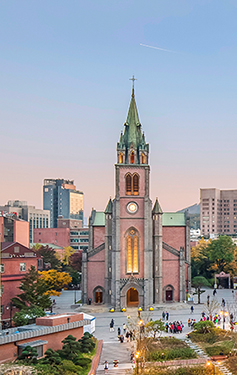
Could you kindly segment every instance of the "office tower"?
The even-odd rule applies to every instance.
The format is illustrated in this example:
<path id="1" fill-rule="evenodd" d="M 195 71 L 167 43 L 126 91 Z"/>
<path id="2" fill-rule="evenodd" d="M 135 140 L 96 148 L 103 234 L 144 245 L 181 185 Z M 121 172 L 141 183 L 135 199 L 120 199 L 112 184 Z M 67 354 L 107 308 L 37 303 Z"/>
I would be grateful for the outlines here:
<path id="1" fill-rule="evenodd" d="M 46 210 L 50 210 L 50 220 L 52 229 L 57 227 L 57 220 L 59 216 L 66 219 L 72 219 L 83 220 L 83 192 L 76 190 L 76 186 L 74 185 L 74 181 L 67 180 L 61 179 L 45 179 L 43 189 L 43 208 Z"/>

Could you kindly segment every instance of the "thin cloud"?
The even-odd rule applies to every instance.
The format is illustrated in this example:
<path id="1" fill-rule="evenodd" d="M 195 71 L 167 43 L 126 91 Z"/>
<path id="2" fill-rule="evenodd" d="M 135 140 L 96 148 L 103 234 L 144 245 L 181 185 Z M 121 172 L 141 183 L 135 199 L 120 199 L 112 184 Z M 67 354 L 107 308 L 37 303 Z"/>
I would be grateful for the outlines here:
<path id="1" fill-rule="evenodd" d="M 167 52 L 176 53 L 178 52 L 170 50 L 169 50 L 158 47 L 148 45 L 144 44 L 139 43 L 141 44 L 139 45 L 149 48 L 151 48 Z"/>

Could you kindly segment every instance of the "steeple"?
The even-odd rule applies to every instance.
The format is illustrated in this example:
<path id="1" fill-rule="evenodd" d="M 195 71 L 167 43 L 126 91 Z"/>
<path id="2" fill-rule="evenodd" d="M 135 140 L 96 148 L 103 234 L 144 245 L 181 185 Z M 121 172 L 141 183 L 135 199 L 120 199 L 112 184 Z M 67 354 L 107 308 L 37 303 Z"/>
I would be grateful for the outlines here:
<path id="1" fill-rule="evenodd" d="M 135 99 L 134 88 L 134 84 L 135 78 L 134 77 L 130 79 L 133 81 L 132 93 L 128 112 L 126 121 L 124 125 L 124 133 L 121 133 L 120 139 L 117 145 L 117 151 L 121 153 L 118 155 L 118 160 L 122 160 L 120 156 L 123 153 L 123 164 L 148 164 L 149 145 L 145 143 L 145 138 L 144 133 L 141 132 L 141 124 L 139 120 L 138 112 Z M 130 156 L 132 152 L 134 156 L 133 162 L 131 162 Z"/>
<path id="2" fill-rule="evenodd" d="M 157 197 L 152 211 L 152 214 L 163 214 L 163 212 L 158 201 L 158 199 Z"/>

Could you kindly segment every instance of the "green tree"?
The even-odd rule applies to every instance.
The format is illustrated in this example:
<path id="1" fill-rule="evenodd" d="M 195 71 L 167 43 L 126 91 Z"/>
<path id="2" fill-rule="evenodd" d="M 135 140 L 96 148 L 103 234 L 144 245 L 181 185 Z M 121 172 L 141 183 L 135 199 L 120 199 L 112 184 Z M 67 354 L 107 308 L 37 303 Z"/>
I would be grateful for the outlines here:
<path id="1" fill-rule="evenodd" d="M 43 267 L 44 270 L 49 268 L 59 270 L 61 269 L 61 263 L 57 256 L 57 255 L 56 251 L 47 245 L 48 246 L 41 246 L 43 245 L 36 244 L 34 248 L 38 255 L 40 255 L 43 259 L 44 266 Z M 38 247 L 37 245 L 38 245 L 40 246 Z"/>
<path id="2" fill-rule="evenodd" d="M 201 287 L 206 286 L 210 286 L 210 284 L 208 280 L 204 277 L 202 276 L 197 276 L 192 279 L 192 287 L 196 288 L 195 289 L 195 293 L 193 293 L 198 295 L 198 304 L 200 304 L 200 298 L 201 294 L 205 292 L 205 290 L 201 290 Z"/>
<path id="3" fill-rule="evenodd" d="M 33 364 L 37 363 L 37 356 L 38 354 L 36 349 L 30 346 L 26 346 L 23 350 L 21 354 L 17 358 L 17 360 L 22 361 L 24 363 L 29 364 Z"/>
<path id="4" fill-rule="evenodd" d="M 42 364 L 48 364 L 53 367 L 57 367 L 61 362 L 61 358 L 58 352 L 54 351 L 54 350 L 50 348 L 46 350 L 45 355 L 45 356 L 42 360 Z"/>
<path id="5" fill-rule="evenodd" d="M 29 321 L 35 320 L 37 317 L 41 317 L 46 315 L 42 308 L 35 306 L 32 305 L 32 306 L 24 308 L 20 311 L 15 313 L 13 317 L 13 319 L 15 326 L 20 326 L 25 325 L 29 323 Z"/>
<path id="6" fill-rule="evenodd" d="M 232 237 L 226 236 L 219 236 L 219 238 L 217 239 L 212 241 L 208 246 L 208 252 L 209 260 L 211 261 L 212 265 L 212 270 L 218 273 L 222 272 L 223 271 L 225 272 L 227 266 L 234 260 L 235 250 L 236 247 L 231 238 Z"/>
<path id="7" fill-rule="evenodd" d="M 88 332 L 85 332 L 85 333 L 79 341 L 80 348 L 80 352 L 83 353 L 88 353 L 92 351 L 94 349 L 95 345 L 91 336 Z"/>
<path id="8" fill-rule="evenodd" d="M 194 324 L 194 328 L 197 332 L 198 333 L 205 334 L 210 332 L 210 329 L 215 327 L 213 322 L 211 321 L 205 320 L 207 321 L 200 321 Z"/>
<path id="9" fill-rule="evenodd" d="M 19 288 L 22 292 L 16 297 L 12 298 L 12 302 L 17 308 L 21 309 L 25 309 L 30 306 L 37 306 L 43 309 L 50 307 L 52 303 L 50 299 L 49 295 L 45 294 L 47 291 L 47 287 L 42 281 L 40 277 L 38 272 L 34 266 L 32 266 L 25 275 L 22 280 L 21 284 Z"/>
<path id="10" fill-rule="evenodd" d="M 80 344 L 77 340 L 76 342 L 76 338 L 71 335 L 69 335 L 62 341 L 63 345 L 63 346 L 61 350 L 58 350 L 58 352 L 61 358 L 73 361 L 74 360 L 78 357 L 78 355 L 80 352 Z"/>

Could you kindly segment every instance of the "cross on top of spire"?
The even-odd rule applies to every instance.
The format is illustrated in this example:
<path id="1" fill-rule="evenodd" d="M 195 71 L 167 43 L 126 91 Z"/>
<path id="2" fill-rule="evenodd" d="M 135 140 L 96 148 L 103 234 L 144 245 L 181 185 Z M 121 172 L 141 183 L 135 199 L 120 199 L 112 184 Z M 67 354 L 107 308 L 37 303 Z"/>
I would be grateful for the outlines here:
<path id="1" fill-rule="evenodd" d="M 138 79 L 134 78 L 134 74 L 132 77 L 133 78 L 128 79 L 132 81 L 133 81 L 132 86 L 132 97 L 134 97 L 134 81 Z"/>

